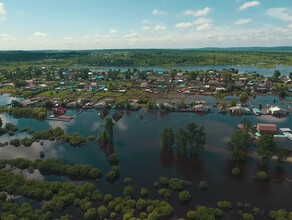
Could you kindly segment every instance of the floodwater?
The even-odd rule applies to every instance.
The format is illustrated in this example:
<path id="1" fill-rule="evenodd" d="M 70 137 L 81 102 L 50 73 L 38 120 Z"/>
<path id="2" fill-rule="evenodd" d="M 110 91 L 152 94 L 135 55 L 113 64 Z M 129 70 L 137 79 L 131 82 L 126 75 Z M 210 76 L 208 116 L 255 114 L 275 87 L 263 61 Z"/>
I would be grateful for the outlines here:
<path id="1" fill-rule="evenodd" d="M 197 204 L 215 207 L 218 200 L 226 200 L 232 202 L 234 206 L 236 202 L 250 203 L 252 207 L 257 206 L 265 211 L 265 215 L 256 219 L 267 219 L 268 210 L 283 208 L 292 212 L 292 183 L 286 181 L 286 178 L 292 179 L 292 164 L 285 164 L 280 167 L 273 161 L 268 170 L 271 181 L 259 183 L 253 179 L 260 167 L 254 154 L 243 163 L 234 164 L 228 160 L 228 156 L 225 150 L 225 146 L 238 124 L 244 118 L 220 114 L 214 109 L 213 113 L 206 115 L 200 115 L 193 113 L 171 113 L 147 112 L 143 110 L 136 112 L 130 112 L 124 111 L 123 117 L 114 125 L 114 148 L 109 150 L 118 154 L 121 175 L 118 181 L 109 184 L 104 177 L 100 182 L 93 182 L 102 193 L 110 193 L 116 196 L 122 195 L 124 185 L 121 181 L 126 177 L 132 177 L 131 185 L 136 189 L 135 196 L 137 198 L 141 188 L 145 187 L 149 189 L 149 198 L 159 198 L 157 191 L 152 185 L 161 176 L 181 178 L 193 182 L 192 186 L 185 188 L 191 193 L 192 201 L 187 205 L 181 204 L 177 198 L 177 193 L 173 192 L 169 200 L 175 209 L 173 219 L 186 216 L 187 210 L 194 209 Z M 107 151 L 101 149 L 96 141 L 81 147 L 72 147 L 67 144 L 45 141 L 43 146 L 36 142 L 30 147 L 19 147 L 7 146 L 0 149 L 0 158 L 8 159 L 21 157 L 33 160 L 39 158 L 39 151 L 44 151 L 47 158 L 59 159 L 68 164 L 73 163 L 88 164 L 103 170 L 104 175 L 111 169 L 106 156 Z M 174 154 L 161 151 L 159 134 L 164 127 L 169 127 L 174 130 L 185 127 L 190 122 L 194 122 L 200 126 L 204 126 L 207 138 L 206 149 L 201 155 L 200 159 L 194 159 L 186 157 L 179 157 Z M 100 119 L 96 110 L 87 110 L 70 122 L 64 122 L 48 120 L 43 122 L 32 119 L 16 119 L 5 114 L 0 115 L 4 123 L 9 122 L 16 124 L 20 129 L 29 127 L 36 131 L 60 126 L 68 133 L 78 132 L 84 137 L 91 135 L 97 135 L 102 131 L 105 120 Z M 292 127 L 292 117 L 277 118 L 267 115 L 257 117 L 249 115 L 244 117 L 251 121 L 253 125 L 257 123 L 274 123 L 281 127 Z M 83 184 L 83 181 L 73 181 L 66 177 L 46 176 L 36 173 L 34 179 L 49 181 L 73 182 L 78 185 Z M 286 106 L 274 96 L 259 96 L 249 101 L 254 105 L 272 103 L 275 98 L 277 105 Z M 2 143 L 13 138 L 23 138 L 29 134 L 17 132 L 12 138 L 7 134 L 0 137 Z M 237 209 L 235 208 L 222 219 L 238 219 Z M 241 167 L 241 175 L 237 177 L 232 177 L 231 170 L 235 165 Z M 198 186 L 201 180 L 207 181 L 209 188 L 205 191 L 201 191 Z M 285 141 L 285 147 L 292 147 L 292 141 Z M 214 101 L 211 97 L 208 101 L 212 103 Z M 112 117 L 113 112 L 107 116 Z"/>

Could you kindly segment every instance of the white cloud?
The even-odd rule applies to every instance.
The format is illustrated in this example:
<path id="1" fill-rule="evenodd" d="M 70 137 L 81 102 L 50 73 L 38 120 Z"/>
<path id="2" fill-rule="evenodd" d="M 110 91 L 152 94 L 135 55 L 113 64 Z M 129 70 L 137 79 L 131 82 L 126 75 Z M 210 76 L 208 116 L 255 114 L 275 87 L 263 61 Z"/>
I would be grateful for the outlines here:
<path id="1" fill-rule="evenodd" d="M 292 22 L 292 9 L 288 8 L 269 8 L 266 12 L 266 13 L 268 16 L 276 18 L 284 21 L 291 22 Z"/>
<path id="2" fill-rule="evenodd" d="M 6 11 L 4 7 L 4 3 L 0 2 L 0 21 L 6 20 L 6 15 L 7 15 Z"/>
<path id="3" fill-rule="evenodd" d="M 124 35 L 123 37 L 126 38 L 137 38 L 139 36 L 136 32 L 130 31 L 129 33 Z"/>
<path id="4" fill-rule="evenodd" d="M 205 16 L 210 13 L 211 9 L 212 8 L 206 7 L 204 9 L 195 11 L 196 10 L 190 10 L 190 9 L 183 11 L 183 15 L 187 16 L 190 15 L 197 17 L 201 17 Z"/>
<path id="5" fill-rule="evenodd" d="M 144 26 L 143 25 L 142 30 L 149 30 L 151 28 L 148 26 Z"/>
<path id="6" fill-rule="evenodd" d="M 194 13 L 193 15 L 197 17 L 206 16 L 211 10 L 211 8 L 207 7 Z"/>
<path id="7" fill-rule="evenodd" d="M 249 23 L 253 20 L 249 19 L 240 19 L 236 21 L 232 24 L 236 25 L 240 25 Z"/>
<path id="8" fill-rule="evenodd" d="M 207 23 L 211 23 L 214 21 L 212 19 L 200 18 L 195 20 L 194 19 L 193 23 L 199 25 Z"/>
<path id="9" fill-rule="evenodd" d="M 207 30 L 211 28 L 211 24 L 209 23 L 205 23 L 196 28 L 197 31 L 202 31 Z"/>
<path id="10" fill-rule="evenodd" d="M 190 22 L 182 22 L 177 24 L 176 23 L 175 28 L 180 29 L 184 29 L 192 26 L 193 24 Z"/>
<path id="11" fill-rule="evenodd" d="M 159 9 L 154 9 L 152 12 L 153 15 L 166 15 L 166 12 L 158 10 Z"/>
<path id="12" fill-rule="evenodd" d="M 250 7 L 254 7 L 260 5 L 260 2 L 258 1 L 249 1 L 251 2 L 247 2 L 243 4 L 243 5 L 238 8 L 239 12 L 240 11 L 244 10 Z"/>
<path id="13" fill-rule="evenodd" d="M 33 35 L 33 37 L 47 37 L 47 34 L 39 32 L 35 32 Z"/>
<path id="14" fill-rule="evenodd" d="M 118 31 L 114 29 L 112 29 L 108 32 L 111 34 L 116 34 Z"/>
<path id="15" fill-rule="evenodd" d="M 144 24 L 148 24 L 152 23 L 152 22 L 146 19 L 144 21 L 143 19 L 141 23 Z"/>
<path id="16" fill-rule="evenodd" d="M 187 10 L 182 13 L 187 16 L 188 15 L 193 15 L 196 11 L 191 10 Z"/>
<path id="17" fill-rule="evenodd" d="M 157 31 L 165 30 L 168 28 L 163 24 L 159 24 L 155 26 L 154 30 Z"/>
<path id="18" fill-rule="evenodd" d="M 0 34 L 0 41 L 3 41 L 1 40 L 6 41 L 14 41 L 15 39 L 15 37 L 11 35 L 7 34 Z"/>

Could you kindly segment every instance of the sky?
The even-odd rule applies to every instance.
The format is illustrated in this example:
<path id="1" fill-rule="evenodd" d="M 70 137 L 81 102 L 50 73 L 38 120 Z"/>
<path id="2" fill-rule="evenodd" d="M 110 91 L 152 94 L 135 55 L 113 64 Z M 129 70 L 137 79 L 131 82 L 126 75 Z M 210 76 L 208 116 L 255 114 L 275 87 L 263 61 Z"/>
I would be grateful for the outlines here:
<path id="1" fill-rule="evenodd" d="M 292 0 L 260 0 L 256 1 L 250 0 L 0 0 L 0 50 L 37 50 L 48 49 L 52 50 L 105 49 L 150 48 L 192 48 L 215 47 L 242 47 L 265 46 L 292 46 Z"/>

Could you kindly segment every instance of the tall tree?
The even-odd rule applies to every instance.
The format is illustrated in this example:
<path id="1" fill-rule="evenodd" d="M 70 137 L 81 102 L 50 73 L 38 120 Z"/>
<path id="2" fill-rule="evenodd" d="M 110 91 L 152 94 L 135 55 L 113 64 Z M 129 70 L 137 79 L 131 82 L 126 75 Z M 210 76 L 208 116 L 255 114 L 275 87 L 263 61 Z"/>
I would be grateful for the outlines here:
<path id="1" fill-rule="evenodd" d="M 186 151 L 186 147 L 188 142 L 187 133 L 184 129 L 180 128 L 179 128 L 176 133 L 176 140 L 178 148 L 178 153 L 183 156 L 185 155 Z"/>
<path id="2" fill-rule="evenodd" d="M 164 128 L 160 134 L 161 142 L 162 149 L 166 149 L 167 150 L 172 151 L 172 148 L 175 141 L 175 139 L 173 131 L 171 128 Z"/>
<path id="3" fill-rule="evenodd" d="M 188 123 L 187 126 L 187 132 L 188 142 L 190 146 L 191 150 L 191 153 L 194 153 L 195 151 L 195 146 L 196 138 L 198 133 L 197 126 L 195 123 Z"/>
<path id="4" fill-rule="evenodd" d="M 204 146 L 206 142 L 206 136 L 204 131 L 204 127 L 202 126 L 198 128 L 197 134 L 195 140 L 195 147 L 193 152 L 192 150 L 192 154 L 198 157 L 200 152 L 204 150 L 205 149 Z"/>
<path id="5" fill-rule="evenodd" d="M 257 153 L 261 158 L 261 162 L 264 166 L 268 166 L 271 158 L 277 153 L 278 149 L 278 147 L 276 143 L 274 142 L 273 137 L 274 136 L 268 135 L 264 135 L 260 136 L 256 143 L 257 147 L 258 147 L 257 152 Z"/>
<path id="6" fill-rule="evenodd" d="M 230 158 L 235 161 L 237 161 L 244 160 L 246 156 L 249 151 L 249 143 L 250 145 L 249 135 L 246 131 L 242 130 L 236 130 L 232 135 L 230 140 L 227 144 L 226 149 L 228 150 Z"/>
<path id="7" fill-rule="evenodd" d="M 2 127 L 3 123 L 1 116 L 0 119 L 0 129 Z"/>

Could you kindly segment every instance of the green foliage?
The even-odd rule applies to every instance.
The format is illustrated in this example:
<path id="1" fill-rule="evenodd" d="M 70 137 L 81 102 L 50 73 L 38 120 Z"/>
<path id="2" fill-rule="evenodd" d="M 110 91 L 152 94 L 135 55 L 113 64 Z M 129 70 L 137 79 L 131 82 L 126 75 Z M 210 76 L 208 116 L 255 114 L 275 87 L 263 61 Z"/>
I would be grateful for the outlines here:
<path id="1" fill-rule="evenodd" d="M 10 141 L 10 145 L 12 145 L 16 147 L 19 147 L 20 145 L 20 140 L 18 139 L 13 139 L 11 140 Z"/>
<path id="2" fill-rule="evenodd" d="M 220 209 L 224 210 L 231 209 L 232 208 L 232 204 L 230 202 L 226 201 L 218 201 L 217 203 L 217 207 Z"/>
<path id="3" fill-rule="evenodd" d="M 186 153 L 186 147 L 188 142 L 187 133 L 184 129 L 180 128 L 179 128 L 176 133 L 176 142 L 178 147 L 178 151 L 179 155 L 184 156 Z"/>
<path id="4" fill-rule="evenodd" d="M 21 140 L 21 144 L 25 146 L 26 147 L 30 147 L 34 141 L 34 139 L 26 137 L 22 139 Z"/>
<path id="5" fill-rule="evenodd" d="M 190 193 L 187 191 L 181 191 L 180 193 L 179 191 L 178 197 L 181 202 L 189 202 L 191 198 Z"/>
<path id="6" fill-rule="evenodd" d="M 201 181 L 200 180 L 199 187 L 201 190 L 205 190 L 208 189 L 208 185 L 206 181 Z"/>
<path id="7" fill-rule="evenodd" d="M 286 210 L 282 209 L 277 209 L 279 210 L 271 210 L 269 213 L 269 217 L 272 219 L 279 220 L 283 220 L 288 218 L 289 220 L 292 219 L 292 216 L 291 213 L 292 215 L 291 211 L 289 214 Z"/>
<path id="8" fill-rule="evenodd" d="M 210 208 L 208 208 L 204 206 L 198 206 L 197 205 L 196 210 L 191 210 L 187 212 L 187 217 L 188 219 L 197 220 L 201 219 L 211 220 L 215 220 L 217 218 L 221 217 L 223 213 L 222 212 L 220 209 L 214 208 L 216 209 Z"/>
<path id="9" fill-rule="evenodd" d="M 108 203 L 112 200 L 112 195 L 110 194 L 105 194 L 104 196 L 104 200 L 107 204 Z"/>
<path id="10" fill-rule="evenodd" d="M 112 166 L 111 169 L 106 175 L 107 180 L 111 181 L 115 179 L 120 175 L 120 171 L 118 166 Z"/>
<path id="11" fill-rule="evenodd" d="M 238 167 L 234 167 L 232 170 L 232 175 L 235 176 L 239 176 L 240 174 L 240 169 Z"/>
<path id="12" fill-rule="evenodd" d="M 5 130 L 6 128 L 7 132 L 12 131 L 10 132 L 14 132 L 18 131 L 17 125 L 16 127 L 14 124 L 10 123 L 6 123 L 5 126 Z"/>
<path id="13" fill-rule="evenodd" d="M 10 115 L 11 115 L 16 118 L 23 118 L 21 117 L 28 118 L 34 118 L 39 120 L 43 120 L 45 119 L 47 114 L 46 109 L 47 108 L 27 108 L 29 107 L 24 108 L 20 107 L 11 107 L 13 108 L 9 108 L 5 111 Z"/>
<path id="14" fill-rule="evenodd" d="M 148 190 L 146 188 L 142 188 L 140 192 L 140 193 L 142 197 L 146 197 L 148 194 Z"/>
<path id="15" fill-rule="evenodd" d="M 245 159 L 247 154 L 249 151 L 249 146 L 250 142 L 249 135 L 246 131 L 242 130 L 237 130 L 232 134 L 231 139 L 227 144 L 226 149 L 228 150 L 230 158 L 235 161 L 243 160 Z"/>
<path id="16" fill-rule="evenodd" d="M 90 141 L 94 141 L 95 140 L 95 136 L 93 135 L 91 135 L 87 137 L 87 140 Z"/>
<path id="17" fill-rule="evenodd" d="M 125 186 L 124 189 L 124 195 L 127 196 L 132 196 L 133 192 L 133 188 L 129 186 Z"/>
<path id="18" fill-rule="evenodd" d="M 118 155 L 115 153 L 111 154 L 108 156 L 108 161 L 109 161 L 111 165 L 115 165 L 118 164 Z"/>
<path id="19" fill-rule="evenodd" d="M 274 142 L 273 137 L 274 136 L 263 134 L 265 135 L 260 136 L 258 140 L 256 141 L 257 149 L 257 153 L 261 158 L 261 163 L 266 166 L 268 166 L 271 158 L 275 155 L 277 154 L 278 148 L 277 144 Z"/>
<path id="20" fill-rule="evenodd" d="M 162 149 L 166 149 L 167 150 L 172 151 L 172 149 L 175 139 L 174 134 L 171 128 L 164 128 L 160 134 L 161 141 L 161 145 Z"/>
<path id="21" fill-rule="evenodd" d="M 111 118 L 106 118 L 106 123 L 105 121 L 104 129 L 98 136 L 98 138 L 99 142 L 104 144 L 108 143 L 112 143 L 113 139 L 113 126 L 114 124 Z"/>
<path id="22" fill-rule="evenodd" d="M 239 96 L 239 100 L 244 103 L 248 101 L 249 100 L 249 96 L 246 92 L 242 92 Z"/>
<path id="23" fill-rule="evenodd" d="M 169 198 L 171 194 L 170 190 L 166 189 L 167 188 L 163 188 L 158 191 L 159 195 L 165 199 L 168 199 Z"/>
<path id="24" fill-rule="evenodd" d="M 103 219 L 103 218 L 107 217 L 108 213 L 108 209 L 104 206 L 99 206 L 101 207 L 98 207 L 97 211 L 99 216 Z"/>
<path id="25" fill-rule="evenodd" d="M 261 181 L 265 181 L 269 179 L 268 174 L 264 171 L 259 171 L 256 176 L 257 179 Z"/>
<path id="26" fill-rule="evenodd" d="M 185 181 L 177 178 L 173 178 L 171 179 L 170 179 L 169 183 L 169 187 L 170 189 L 175 191 L 179 191 L 183 190 L 186 185 Z"/>
<path id="27" fill-rule="evenodd" d="M 242 216 L 242 220 L 254 220 L 254 216 L 252 214 L 248 213 L 243 213 Z"/>
<path id="28" fill-rule="evenodd" d="M 6 160 L 1 160 L 1 163 L 4 163 L 20 169 L 27 169 L 31 167 L 35 169 L 37 169 L 42 173 L 40 174 L 57 175 L 67 175 L 70 177 L 80 179 L 94 179 L 101 178 L 102 174 L 102 172 L 100 169 L 94 168 L 88 165 L 78 165 L 80 164 L 72 165 L 64 165 L 62 161 L 58 160 L 54 160 L 50 159 L 46 160 L 39 160 L 31 161 L 21 158 L 16 159 Z"/>
<path id="29" fill-rule="evenodd" d="M 125 185 L 129 185 L 131 183 L 132 179 L 128 177 L 126 177 L 123 181 L 123 182 Z"/>

